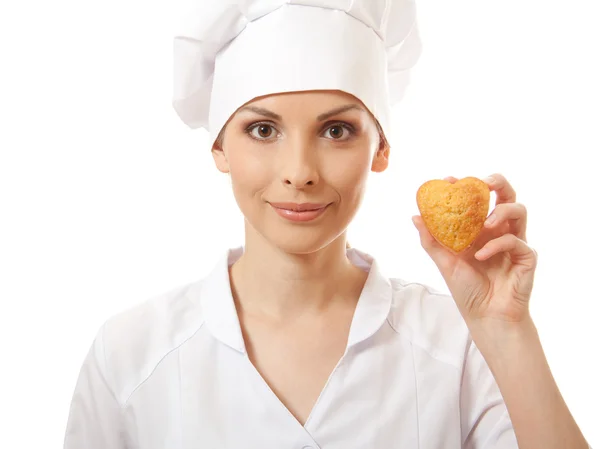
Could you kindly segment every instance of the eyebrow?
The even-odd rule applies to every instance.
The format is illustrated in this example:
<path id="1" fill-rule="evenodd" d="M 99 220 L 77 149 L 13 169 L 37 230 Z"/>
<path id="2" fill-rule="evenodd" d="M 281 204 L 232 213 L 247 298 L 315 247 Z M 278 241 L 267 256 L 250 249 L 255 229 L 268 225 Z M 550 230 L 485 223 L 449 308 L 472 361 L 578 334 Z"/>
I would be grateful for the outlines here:
<path id="1" fill-rule="evenodd" d="M 317 121 L 323 121 L 331 117 L 353 109 L 357 110 L 364 111 L 364 108 L 356 104 L 347 104 L 349 105 L 342 106 L 322 114 L 317 117 Z M 242 111 L 247 110 L 272 119 L 280 121 L 283 120 L 281 116 L 267 109 L 259 107 L 253 106 L 247 106 L 241 109 Z"/>

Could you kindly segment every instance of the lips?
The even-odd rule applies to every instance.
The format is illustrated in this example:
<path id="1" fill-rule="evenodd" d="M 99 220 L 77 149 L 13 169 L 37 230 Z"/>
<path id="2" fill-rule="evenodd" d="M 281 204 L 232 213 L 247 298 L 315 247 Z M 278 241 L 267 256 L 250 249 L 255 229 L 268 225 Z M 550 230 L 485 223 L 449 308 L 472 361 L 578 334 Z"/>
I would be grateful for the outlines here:
<path id="1" fill-rule="evenodd" d="M 269 203 L 274 207 L 285 210 L 297 212 L 316 211 L 324 208 L 329 204 L 309 203 Z"/>
<path id="2" fill-rule="evenodd" d="M 322 215 L 331 203 L 327 204 L 313 203 L 269 203 L 276 213 L 283 218 L 295 222 L 308 222 L 313 220 Z"/>

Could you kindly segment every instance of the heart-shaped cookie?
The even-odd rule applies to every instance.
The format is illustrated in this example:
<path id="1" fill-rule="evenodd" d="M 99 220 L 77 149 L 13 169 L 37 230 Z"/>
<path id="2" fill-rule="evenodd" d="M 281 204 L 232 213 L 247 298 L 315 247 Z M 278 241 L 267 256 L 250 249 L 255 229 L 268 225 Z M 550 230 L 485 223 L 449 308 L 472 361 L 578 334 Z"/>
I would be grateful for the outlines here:
<path id="1" fill-rule="evenodd" d="M 421 185 L 417 192 L 417 204 L 425 225 L 431 234 L 440 244 L 458 254 L 469 247 L 477 237 L 482 229 L 489 210 L 490 192 L 488 185 L 476 177 L 466 177 L 453 183 L 443 180 L 430 180 Z"/>

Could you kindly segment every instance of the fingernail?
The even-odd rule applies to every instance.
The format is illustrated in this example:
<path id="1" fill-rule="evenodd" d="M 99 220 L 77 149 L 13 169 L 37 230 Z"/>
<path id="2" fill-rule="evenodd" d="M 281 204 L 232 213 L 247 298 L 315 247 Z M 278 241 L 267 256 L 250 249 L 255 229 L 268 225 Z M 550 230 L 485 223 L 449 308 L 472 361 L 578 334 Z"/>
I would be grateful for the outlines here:
<path id="1" fill-rule="evenodd" d="M 494 177 L 490 176 L 489 176 L 485 178 L 484 177 L 483 181 L 488 184 L 493 184 L 495 181 Z"/>
<path id="2" fill-rule="evenodd" d="M 484 258 L 488 256 L 489 250 L 485 249 L 482 249 L 480 250 L 474 254 L 474 257 L 478 259 Z"/>
<path id="3" fill-rule="evenodd" d="M 485 222 L 485 225 L 488 226 L 492 225 L 496 220 L 496 218 L 497 218 L 495 214 L 493 214 L 489 216 Z"/>

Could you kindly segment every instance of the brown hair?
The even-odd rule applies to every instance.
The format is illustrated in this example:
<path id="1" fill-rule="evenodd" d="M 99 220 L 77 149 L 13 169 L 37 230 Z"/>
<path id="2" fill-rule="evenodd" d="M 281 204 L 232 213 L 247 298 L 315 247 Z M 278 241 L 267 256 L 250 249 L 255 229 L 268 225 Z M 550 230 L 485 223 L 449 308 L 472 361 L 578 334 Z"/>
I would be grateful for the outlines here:
<path id="1" fill-rule="evenodd" d="M 215 141 L 213 145 L 213 147 L 218 147 L 216 148 L 223 149 L 224 135 L 226 127 L 226 126 L 227 125 L 223 126 Z"/>
<path id="2" fill-rule="evenodd" d="M 371 113 L 372 118 L 375 122 L 380 138 L 380 149 L 385 147 L 389 145 L 387 139 L 379 122 Z M 223 126 L 223 127 L 219 133 L 215 141 L 213 146 L 219 149 L 223 149 L 225 131 L 227 124 Z M 347 240 L 346 245 L 346 249 L 350 249 L 351 247 L 350 243 Z"/>

